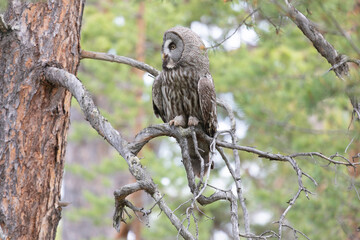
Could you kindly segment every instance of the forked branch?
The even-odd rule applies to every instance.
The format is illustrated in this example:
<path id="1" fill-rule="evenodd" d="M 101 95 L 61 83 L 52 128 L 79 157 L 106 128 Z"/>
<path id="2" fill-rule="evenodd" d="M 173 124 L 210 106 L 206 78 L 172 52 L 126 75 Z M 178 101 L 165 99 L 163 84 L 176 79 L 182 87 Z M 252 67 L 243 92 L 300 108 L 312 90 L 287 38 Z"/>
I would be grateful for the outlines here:
<path id="1" fill-rule="evenodd" d="M 138 158 L 130 151 L 129 144 L 112 126 L 100 113 L 98 109 L 95 105 L 90 95 L 80 81 L 72 74 L 64 70 L 52 67 L 47 67 L 44 71 L 45 78 L 50 82 L 54 84 L 65 88 L 71 92 L 78 102 L 86 118 L 90 123 L 92 127 L 112 145 L 126 161 L 129 167 L 129 172 L 138 180 L 137 185 L 132 187 L 133 188 L 130 192 L 142 189 L 146 191 L 157 203 L 159 207 L 167 216 L 171 222 L 178 230 L 181 235 L 185 239 L 195 239 L 191 233 L 184 227 L 178 217 L 172 213 L 171 209 L 166 204 L 162 198 L 162 195 L 148 173 L 143 168 Z M 114 219 L 120 221 L 124 219 L 122 217 L 123 211 L 122 203 L 120 201 L 118 211 L 120 212 L 115 212 Z M 121 197 L 117 196 L 121 201 L 126 194 L 120 194 Z M 114 222 L 115 227 L 120 222 Z M 123 187 L 120 193 L 124 192 Z M 116 191 L 114 195 L 118 195 Z"/>
<path id="2" fill-rule="evenodd" d="M 138 182 L 125 186 L 114 192 L 116 208 L 114 216 L 114 225 L 117 229 L 121 221 L 125 221 L 126 208 L 139 212 L 146 216 L 152 211 L 133 206 L 126 198 L 131 193 L 142 190 L 151 195 L 155 202 L 166 215 L 184 239 L 197 239 L 198 233 L 194 237 L 183 223 L 166 204 L 160 192 L 149 174 L 145 171 L 136 155 L 150 140 L 160 136 L 174 137 L 178 142 L 182 151 L 182 155 L 190 189 L 194 196 L 187 211 L 188 225 L 191 216 L 197 221 L 193 211 L 196 207 L 196 201 L 202 205 L 206 205 L 221 200 L 230 202 L 230 213 L 232 225 L 233 238 L 238 240 L 241 236 L 245 236 L 249 239 L 266 239 L 270 236 L 281 238 L 283 227 L 293 228 L 283 223 L 286 215 L 303 191 L 307 197 L 309 192 L 303 185 L 301 176 L 306 176 L 316 184 L 315 180 L 299 168 L 295 159 L 301 157 L 317 157 L 331 164 L 355 167 L 360 164 L 359 161 L 355 163 L 338 154 L 328 157 L 318 152 L 300 153 L 289 155 L 276 154 L 263 151 L 250 147 L 237 145 L 235 134 L 235 124 L 228 132 L 232 137 L 232 142 L 227 142 L 219 139 L 217 134 L 214 139 L 206 135 L 200 127 L 183 128 L 162 124 L 147 127 L 137 134 L 133 141 L 126 141 L 99 112 L 90 95 L 80 81 L 73 75 L 63 70 L 52 67 L 46 67 L 43 73 L 49 82 L 64 87 L 70 91 L 77 100 L 86 118 L 95 130 L 111 144 L 126 161 L 132 174 Z M 238 155 L 238 151 L 248 152 L 257 155 L 261 158 L 289 163 L 295 171 L 298 178 L 298 190 L 281 216 L 279 222 L 279 232 L 267 231 L 259 236 L 253 235 L 250 231 L 250 225 L 242 189 L 240 174 L 240 159 Z M 236 184 L 238 197 L 233 194 L 231 190 L 216 189 L 216 192 L 208 196 L 203 195 L 209 175 L 204 176 L 204 165 L 202 168 L 201 181 L 196 184 L 187 147 L 189 139 L 194 141 L 194 145 L 197 145 L 196 135 L 208 141 L 210 146 L 216 147 L 221 154 Z M 146 64 L 124 57 L 101 53 L 82 51 L 82 58 L 90 58 L 122 63 L 135 67 L 148 72 L 155 76 L 160 72 Z M 242 205 L 244 217 L 246 234 L 242 235 L 239 230 L 238 201 Z M 230 165 L 230 161 L 226 156 L 222 148 L 233 149 L 235 163 L 235 170 Z"/>

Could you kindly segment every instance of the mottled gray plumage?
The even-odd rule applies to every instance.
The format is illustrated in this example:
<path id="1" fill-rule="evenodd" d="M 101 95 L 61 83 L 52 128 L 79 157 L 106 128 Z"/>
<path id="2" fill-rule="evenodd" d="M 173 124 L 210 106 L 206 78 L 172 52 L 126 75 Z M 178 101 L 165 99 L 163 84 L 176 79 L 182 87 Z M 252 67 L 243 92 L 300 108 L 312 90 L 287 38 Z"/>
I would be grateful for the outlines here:
<path id="1" fill-rule="evenodd" d="M 162 52 L 163 56 L 163 70 L 156 78 L 153 84 L 152 92 L 154 113 L 158 117 L 160 116 L 163 121 L 172 125 L 186 127 L 199 124 L 208 136 L 214 136 L 217 126 L 216 103 L 216 98 L 214 84 L 209 69 L 209 62 L 205 47 L 199 36 L 189 29 L 184 27 L 174 27 L 165 32 L 163 40 Z M 190 137 L 188 141 L 189 154 L 192 162 L 194 173 L 199 176 L 200 174 L 200 161 L 195 152 L 193 141 Z M 209 144 L 198 136 L 198 141 L 199 151 L 206 164 L 209 162 Z"/>

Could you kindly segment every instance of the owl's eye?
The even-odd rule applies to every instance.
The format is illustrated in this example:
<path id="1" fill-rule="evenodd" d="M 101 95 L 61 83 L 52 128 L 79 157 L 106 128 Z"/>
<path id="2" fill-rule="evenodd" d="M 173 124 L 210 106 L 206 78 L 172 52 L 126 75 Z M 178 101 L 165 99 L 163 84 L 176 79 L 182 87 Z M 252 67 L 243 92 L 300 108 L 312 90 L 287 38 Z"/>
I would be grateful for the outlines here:
<path id="1" fill-rule="evenodd" d="M 177 46 L 173 43 L 172 42 L 169 46 L 170 51 L 171 50 L 174 50 L 176 47 Z"/>

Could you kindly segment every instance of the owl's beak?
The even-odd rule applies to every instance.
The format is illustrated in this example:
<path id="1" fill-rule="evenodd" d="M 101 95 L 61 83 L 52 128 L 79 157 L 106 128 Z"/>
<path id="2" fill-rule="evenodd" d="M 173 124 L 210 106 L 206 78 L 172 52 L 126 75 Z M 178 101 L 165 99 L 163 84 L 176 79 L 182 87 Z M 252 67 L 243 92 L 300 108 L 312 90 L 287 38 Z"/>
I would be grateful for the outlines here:
<path id="1" fill-rule="evenodd" d="M 162 60 L 166 59 L 168 55 L 163 53 L 162 56 Z"/>

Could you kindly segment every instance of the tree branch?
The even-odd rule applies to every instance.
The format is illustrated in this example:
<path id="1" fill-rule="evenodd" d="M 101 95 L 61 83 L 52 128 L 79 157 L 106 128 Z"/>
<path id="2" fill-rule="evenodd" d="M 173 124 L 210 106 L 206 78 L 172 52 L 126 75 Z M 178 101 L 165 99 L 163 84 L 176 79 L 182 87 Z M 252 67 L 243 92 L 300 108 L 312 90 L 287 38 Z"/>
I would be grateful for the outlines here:
<path id="1" fill-rule="evenodd" d="M 122 56 L 118 56 L 116 55 L 90 51 L 82 50 L 81 53 L 81 59 L 86 59 L 86 58 L 90 59 L 94 59 L 106 61 L 119 63 L 129 65 L 136 68 L 149 73 L 155 77 L 160 73 L 158 70 L 149 65 L 139 61 L 135 60 L 134 59 Z"/>
<path id="2" fill-rule="evenodd" d="M 349 67 L 347 62 L 354 62 L 358 64 L 359 60 L 349 60 L 349 57 L 338 53 L 337 51 L 325 38 L 317 29 L 315 25 L 303 14 L 294 7 L 288 0 L 283 0 L 285 1 L 285 5 L 280 4 L 277 0 L 272 1 L 283 10 L 311 42 L 318 52 L 333 66 L 329 69 L 334 71 L 338 78 L 343 80 L 349 77 Z M 353 89 L 348 89 L 346 91 L 350 99 L 351 103 L 353 107 L 353 116 L 356 115 L 358 120 L 360 120 L 360 99 L 358 96 L 358 90 L 354 91 Z M 345 34 L 344 37 L 349 41 Z M 352 86 L 354 89 L 357 86 Z"/>
<path id="3" fill-rule="evenodd" d="M 286 224 L 282 224 L 283 226 L 288 228 L 292 230 L 294 232 L 294 236 L 296 240 L 297 238 L 297 237 L 296 233 L 300 233 L 302 236 L 308 240 L 310 240 L 310 238 L 306 235 L 300 231 Z M 278 223 L 280 222 L 276 222 L 274 223 Z"/>
<path id="4" fill-rule="evenodd" d="M 220 46 L 226 41 L 232 37 L 240 28 L 240 27 L 244 25 L 248 18 L 252 17 L 254 13 L 255 14 L 259 9 L 257 8 L 255 9 L 249 14 L 245 17 L 237 27 L 232 34 L 229 35 L 221 41 L 205 49 L 208 49 L 206 50 L 216 48 Z"/>
<path id="5" fill-rule="evenodd" d="M 315 156 L 326 161 L 330 164 L 350 166 L 355 168 L 360 162 L 353 163 L 344 157 L 338 154 L 329 157 L 317 152 L 297 153 L 289 155 L 275 154 L 263 151 L 250 147 L 237 145 L 234 143 L 230 143 L 220 140 L 216 140 L 217 149 L 223 158 L 231 174 L 238 189 L 240 188 L 237 175 L 231 166 L 229 161 L 220 147 L 224 147 L 230 149 L 235 149 L 255 154 L 262 158 L 285 162 L 289 162 L 296 172 L 298 179 L 298 190 L 289 202 L 288 206 L 282 214 L 278 222 L 279 224 L 279 233 L 275 236 L 281 239 L 282 235 L 282 230 L 285 225 L 284 222 L 285 217 L 299 197 L 301 192 L 304 192 L 307 197 L 310 192 L 304 186 L 302 182 L 302 177 L 303 175 L 307 177 L 317 186 L 317 183 L 311 176 L 301 170 L 294 159 L 298 157 L 313 157 Z M 132 152 L 138 152 L 145 143 L 158 136 L 170 136 L 176 138 L 180 143 L 180 147 L 182 148 L 184 163 L 188 178 L 189 186 L 193 193 L 196 191 L 196 187 L 193 174 L 191 175 L 192 171 L 191 166 L 187 166 L 186 161 L 188 157 L 185 153 L 188 151 L 185 149 L 187 145 L 180 140 L 185 139 L 192 135 L 192 131 L 212 143 L 213 139 L 204 134 L 201 128 L 185 129 L 178 127 L 169 126 L 168 124 L 160 124 L 162 125 L 157 125 L 146 128 L 139 133 L 136 137 L 130 148 Z M 208 198 L 202 195 L 198 198 L 198 202 L 203 205 L 209 204 L 215 201 L 226 199 L 226 194 L 219 194 L 222 192 L 218 192 Z M 237 214 L 231 210 L 232 214 L 232 223 L 237 223 Z M 234 204 L 233 196 L 227 198 L 231 204 Z M 344 161 L 337 161 L 333 159 L 336 157 L 346 160 Z M 252 234 L 246 232 L 245 236 L 251 238 Z M 252 238 L 266 239 L 264 236 L 256 237 L 256 236 Z M 240 199 L 240 203 L 245 200 Z M 233 209 L 234 205 L 230 208 Z"/>
<path id="6" fill-rule="evenodd" d="M 238 150 L 233 149 L 233 153 L 235 162 L 235 171 L 234 171 L 229 163 L 226 163 L 227 166 L 234 180 L 236 187 L 237 191 L 238 199 L 242 208 L 244 222 L 245 232 L 248 236 L 251 232 L 250 225 L 250 220 L 243 193 L 243 187 L 240 170 L 241 166 L 240 161 L 240 157 L 238 151 Z M 230 133 L 232 141 L 232 144 L 236 144 L 237 140 L 236 133 L 236 122 L 234 114 L 231 107 L 225 102 L 221 100 L 217 100 L 217 104 L 222 107 L 226 110 L 230 119 L 231 125 Z M 217 149 L 223 158 L 225 162 L 227 162 L 226 155 L 222 152 L 221 154 L 222 149 L 218 147 Z M 247 239 L 251 240 L 251 238 Z"/>
<path id="7" fill-rule="evenodd" d="M 130 217 L 125 208 L 126 207 L 127 207 L 133 210 L 136 215 L 136 212 L 141 212 L 146 219 L 147 224 L 148 222 L 148 217 L 151 212 L 151 210 L 146 210 L 142 208 L 138 208 L 134 206 L 131 202 L 125 199 L 127 196 L 131 194 L 140 190 L 146 190 L 149 192 L 153 191 L 151 184 L 145 181 L 138 181 L 135 183 L 130 184 L 123 186 L 120 190 L 116 190 L 114 193 L 115 199 L 115 212 L 113 218 L 113 224 L 114 228 L 118 231 L 120 231 L 120 223 L 122 222 L 126 223 L 126 220 L 124 216 L 126 214 Z"/>
<path id="8" fill-rule="evenodd" d="M 52 67 L 47 67 L 44 71 L 45 78 L 53 84 L 64 87 L 71 92 L 78 102 L 86 118 L 94 129 L 110 143 L 126 161 L 129 167 L 131 174 L 135 177 L 139 184 L 131 186 L 132 187 L 126 186 L 131 190 L 126 190 L 129 192 L 141 189 L 145 190 L 157 203 L 159 207 L 167 216 L 171 222 L 178 230 L 181 235 L 186 239 L 195 239 L 192 235 L 182 224 L 176 215 L 172 214 L 171 209 L 166 204 L 162 198 L 162 196 L 149 174 L 143 169 L 139 159 L 129 150 L 129 144 L 111 125 L 100 113 L 93 101 L 90 95 L 80 81 L 72 74 L 64 70 Z M 124 190 L 120 190 L 121 193 L 127 192 Z"/>
<path id="9" fill-rule="evenodd" d="M 326 10 L 321 1 L 316 2 L 319 4 L 322 9 L 330 19 L 336 27 L 343 37 L 347 40 L 349 44 L 358 55 L 360 55 L 360 50 L 353 41 L 348 33 L 344 30 L 336 19 L 332 14 L 331 12 Z"/>
<path id="10" fill-rule="evenodd" d="M 144 129 L 138 133 L 133 141 L 129 143 L 129 150 L 133 153 L 138 153 L 146 143 L 155 138 L 161 136 L 167 136 L 177 138 L 182 138 L 191 136 L 191 129 L 171 126 L 166 123 L 162 124 L 150 126 Z M 287 162 L 289 157 L 295 158 L 300 156 L 313 157 L 315 156 L 328 162 L 337 165 L 343 165 L 348 166 L 355 167 L 360 164 L 360 162 L 352 162 L 348 159 L 345 160 L 345 162 L 341 161 L 337 161 L 318 152 L 309 152 L 297 153 L 289 155 L 276 154 L 260 150 L 253 147 L 244 146 L 238 145 L 220 140 L 216 140 L 216 145 L 222 147 L 230 149 L 235 149 L 257 155 L 261 158 L 272 160 Z M 209 142 L 211 143 L 214 140 L 208 136 L 204 133 L 200 127 L 195 127 L 194 131 Z"/>
<path id="11" fill-rule="evenodd" d="M 52 67 L 47 67 L 44 71 L 44 75 L 49 82 L 64 87 L 70 91 L 77 100 L 86 118 L 90 123 L 92 127 L 112 145 L 126 161 L 130 171 L 137 181 L 136 183 L 127 185 L 114 192 L 116 207 L 114 218 L 114 225 L 117 229 L 121 221 L 124 221 L 124 214 L 127 214 L 125 207 L 131 208 L 134 212 L 140 212 L 147 216 L 150 212 L 133 206 L 126 198 L 129 194 L 140 190 L 144 190 L 152 196 L 158 206 L 166 215 L 178 231 L 180 235 L 186 239 L 195 239 L 182 222 L 165 203 L 160 192 L 153 181 L 151 177 L 142 167 L 139 160 L 136 155 L 143 147 L 147 143 L 152 139 L 161 136 L 167 136 L 174 137 L 178 142 L 182 151 L 182 155 L 190 189 L 194 196 L 191 202 L 191 206 L 187 209 L 189 225 L 191 215 L 197 224 L 193 210 L 196 206 L 195 200 L 202 205 L 210 204 L 216 201 L 223 200 L 229 201 L 230 205 L 230 212 L 234 239 L 238 239 L 241 235 L 239 231 L 237 199 L 232 192 L 219 189 L 214 193 L 208 197 L 202 194 L 207 184 L 200 183 L 196 184 L 187 147 L 187 140 L 194 141 L 194 145 L 197 145 L 197 137 L 200 137 L 208 141 L 212 149 L 217 146 L 234 179 L 237 188 L 238 198 L 243 210 L 244 216 L 246 236 L 250 238 L 266 239 L 268 237 L 264 235 L 257 236 L 250 233 L 250 222 L 248 216 L 244 198 L 242 194 L 242 190 L 240 174 L 240 159 L 237 151 L 243 151 L 255 154 L 262 158 L 290 163 L 297 174 L 299 187 L 297 192 L 291 200 L 288 206 L 281 216 L 279 222 L 279 234 L 271 232 L 272 236 L 281 237 L 282 227 L 289 227 L 283 223 L 287 213 L 295 203 L 303 190 L 308 198 L 309 191 L 302 185 L 302 175 L 306 176 L 316 184 L 316 181 L 307 174 L 301 171 L 295 160 L 296 157 L 306 156 L 311 157 L 316 156 L 326 161 L 330 164 L 342 165 L 355 167 L 360 164 L 359 162 L 354 163 L 342 156 L 337 154 L 329 157 L 317 152 L 301 153 L 297 153 L 290 155 L 275 154 L 263 151 L 251 147 L 236 145 L 235 124 L 232 124 L 232 129 L 228 130 L 232 137 L 231 143 L 217 139 L 218 133 L 213 139 L 206 135 L 200 126 L 188 128 L 175 127 L 168 124 L 163 124 L 151 126 L 142 130 L 135 136 L 134 140 L 129 142 L 124 139 L 99 112 L 90 95 L 80 81 L 73 75 L 63 70 Z M 156 76 L 158 71 L 147 65 L 134 60 L 109 54 L 95 53 L 83 51 L 84 55 L 83 58 L 91 58 L 117 62 L 127 64 L 149 72 Z M 233 170 L 225 155 L 220 147 L 228 148 L 233 150 L 235 162 L 235 170 Z M 337 157 L 346 161 L 337 161 L 333 159 Z M 228 111 L 230 116 L 232 111 Z M 236 120 L 231 119 L 232 123 Z"/>
<path id="12" fill-rule="evenodd" d="M 283 10 L 298 27 L 303 33 L 312 43 L 319 53 L 333 66 L 341 61 L 341 57 L 336 50 L 325 38 L 316 28 L 316 26 L 304 15 L 299 11 L 287 0 L 285 0 L 285 6 L 275 1 L 276 4 L 283 9 Z M 347 75 L 349 70 L 346 62 L 341 68 L 339 67 L 333 70 L 339 77 Z"/>

